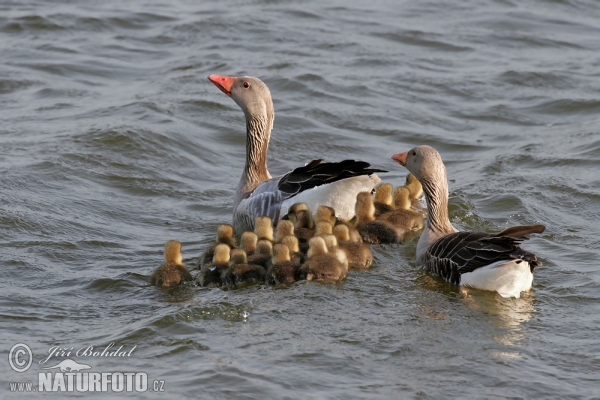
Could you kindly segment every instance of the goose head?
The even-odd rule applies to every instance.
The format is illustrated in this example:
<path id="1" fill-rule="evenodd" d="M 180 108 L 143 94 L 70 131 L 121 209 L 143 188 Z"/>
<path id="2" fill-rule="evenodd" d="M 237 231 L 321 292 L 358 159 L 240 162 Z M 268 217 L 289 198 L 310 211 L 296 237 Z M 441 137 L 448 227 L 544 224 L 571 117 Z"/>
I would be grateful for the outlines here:
<path id="1" fill-rule="evenodd" d="M 174 263 L 182 266 L 182 260 L 181 243 L 177 241 L 172 240 L 167 242 L 165 246 L 165 250 L 164 255 L 166 263 Z"/>
<path id="2" fill-rule="evenodd" d="M 274 110 L 270 91 L 266 84 L 256 77 L 244 76 L 237 77 L 233 76 L 222 76 L 213 74 L 207 78 L 220 89 L 224 93 L 233 99 L 243 111 L 248 121 L 257 120 L 264 120 L 268 125 L 269 132 L 272 128 L 274 114 Z"/>
<path id="3" fill-rule="evenodd" d="M 440 155 L 435 149 L 429 146 L 418 146 L 406 152 L 393 155 L 392 159 L 401 165 L 407 168 L 423 186 L 427 186 L 428 183 L 433 184 L 438 184 L 444 182 L 447 186 L 446 174 L 446 170 Z"/>

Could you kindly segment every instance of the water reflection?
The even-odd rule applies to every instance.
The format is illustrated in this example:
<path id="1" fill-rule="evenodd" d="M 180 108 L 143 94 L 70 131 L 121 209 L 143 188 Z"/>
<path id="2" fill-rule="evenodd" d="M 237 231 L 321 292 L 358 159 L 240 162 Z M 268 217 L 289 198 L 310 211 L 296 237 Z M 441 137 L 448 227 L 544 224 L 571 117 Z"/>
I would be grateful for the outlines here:
<path id="1" fill-rule="evenodd" d="M 532 293 L 522 293 L 521 298 L 503 298 L 495 293 L 489 293 L 471 289 L 461 288 L 462 302 L 467 305 L 470 309 L 494 317 L 492 321 L 497 327 L 502 328 L 502 333 L 491 334 L 491 338 L 498 343 L 502 345 L 502 349 L 491 349 L 490 353 L 493 357 L 505 360 L 521 358 L 520 346 L 525 342 L 526 334 L 521 325 L 531 319 L 535 310 Z"/>

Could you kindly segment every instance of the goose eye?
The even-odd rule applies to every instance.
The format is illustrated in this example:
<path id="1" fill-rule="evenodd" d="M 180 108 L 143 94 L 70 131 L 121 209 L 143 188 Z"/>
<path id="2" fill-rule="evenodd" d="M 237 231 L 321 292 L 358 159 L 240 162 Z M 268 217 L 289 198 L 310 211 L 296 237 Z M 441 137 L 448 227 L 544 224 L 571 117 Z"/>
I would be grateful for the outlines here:
<path id="1" fill-rule="evenodd" d="M 414 156 L 416 156 L 416 151 L 413 151 L 412 154 Z"/>
<path id="2" fill-rule="evenodd" d="M 247 82 L 244 82 L 243 85 L 244 88 L 249 88 L 250 86 L 251 85 Z"/>

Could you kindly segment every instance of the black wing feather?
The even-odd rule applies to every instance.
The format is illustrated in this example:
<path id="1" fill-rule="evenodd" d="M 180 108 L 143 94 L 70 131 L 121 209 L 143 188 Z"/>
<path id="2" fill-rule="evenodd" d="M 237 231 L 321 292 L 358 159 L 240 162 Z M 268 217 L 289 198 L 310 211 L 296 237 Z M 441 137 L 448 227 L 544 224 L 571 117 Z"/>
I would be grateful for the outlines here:
<path id="1" fill-rule="evenodd" d="M 540 265 L 535 255 L 523 249 L 519 246 L 523 239 L 514 237 L 493 235 L 482 232 L 457 232 L 445 236 L 439 239 L 428 248 L 422 259 L 422 265 L 432 273 L 440 276 L 446 281 L 456 285 L 460 284 L 460 275 L 499 261 L 521 259 L 529 262 L 531 270 Z"/>
<path id="2" fill-rule="evenodd" d="M 379 172 L 388 172 L 386 170 L 371 168 L 369 163 L 363 161 L 349 160 L 344 160 L 340 162 L 323 162 L 320 160 L 313 160 L 306 165 L 295 169 L 286 174 L 279 180 L 278 189 L 287 194 L 293 195 L 314 187 L 352 177 L 363 175 L 368 175 Z"/>

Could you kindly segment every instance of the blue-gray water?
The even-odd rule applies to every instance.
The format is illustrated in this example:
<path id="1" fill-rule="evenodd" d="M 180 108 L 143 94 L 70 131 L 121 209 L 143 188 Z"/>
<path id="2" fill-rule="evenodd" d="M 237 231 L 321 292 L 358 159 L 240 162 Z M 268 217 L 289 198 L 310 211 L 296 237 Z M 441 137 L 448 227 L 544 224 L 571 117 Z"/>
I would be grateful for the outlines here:
<path id="1" fill-rule="evenodd" d="M 599 398 L 600 249 L 600 3 L 594 0 L 396 1 L 254 1 L 50 2 L 27 0 L 0 3 L 0 228 L 2 295 L 0 302 L 1 398 L 26 398 L 10 392 L 9 382 L 36 382 L 50 347 L 137 346 L 130 358 L 72 358 L 101 372 L 146 372 L 151 380 L 164 380 L 167 398 Z M 446 162 L 450 183 L 451 220 L 457 227 L 495 232 L 511 225 L 543 223 L 548 230 L 523 244 L 543 261 L 531 292 L 520 299 L 504 299 L 496 294 L 471 290 L 467 295 L 414 267 L 415 239 L 401 246 L 375 246 L 375 268 L 353 273 L 340 285 L 299 283 L 287 289 L 259 286 L 233 291 L 188 287 L 169 292 L 148 286 L 150 272 L 161 263 L 164 243 L 171 239 L 182 241 L 185 261 L 190 265 L 213 239 L 218 224 L 231 220 L 232 195 L 244 162 L 245 127 L 241 110 L 205 78 L 210 74 L 259 76 L 272 89 L 276 114 L 269 155 L 270 172 L 276 176 L 317 157 L 332 160 L 357 157 L 389 171 L 382 180 L 401 185 L 407 172 L 389 159 L 391 155 L 424 143 L 436 147 Z M 34 356 L 32 368 L 22 373 L 13 372 L 6 358 L 15 343 L 29 344 Z M 107 393 L 121 399 L 129 394 Z"/>

